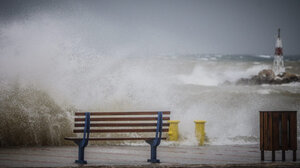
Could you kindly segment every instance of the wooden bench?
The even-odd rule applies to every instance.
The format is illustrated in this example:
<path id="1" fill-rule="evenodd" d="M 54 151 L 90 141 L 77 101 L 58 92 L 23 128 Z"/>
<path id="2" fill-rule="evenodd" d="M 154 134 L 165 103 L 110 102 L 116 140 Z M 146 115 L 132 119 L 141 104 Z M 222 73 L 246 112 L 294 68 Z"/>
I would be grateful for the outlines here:
<path id="1" fill-rule="evenodd" d="M 168 111 L 157 112 L 155 111 L 151 112 L 146 112 L 75 112 L 75 123 L 73 133 L 83 133 L 83 137 L 66 137 L 65 140 L 70 140 L 77 144 L 79 148 L 78 155 L 78 159 L 74 162 L 81 164 L 85 164 L 88 162 L 84 160 L 84 148 L 88 145 L 88 141 L 109 141 L 132 140 L 144 140 L 150 145 L 151 149 L 151 157 L 147 162 L 156 163 L 160 163 L 156 156 L 157 146 L 159 146 L 161 139 L 165 140 L 166 138 L 162 132 L 168 132 L 169 126 L 168 120 L 170 120 L 170 112 Z M 120 137 L 90 137 L 90 133 L 109 133 L 109 134 L 118 136 Z M 149 134 L 150 132 L 151 136 L 144 136 L 144 134 Z M 137 137 L 137 134 L 142 134 L 142 136 Z M 122 134 L 127 133 L 124 135 Z"/>

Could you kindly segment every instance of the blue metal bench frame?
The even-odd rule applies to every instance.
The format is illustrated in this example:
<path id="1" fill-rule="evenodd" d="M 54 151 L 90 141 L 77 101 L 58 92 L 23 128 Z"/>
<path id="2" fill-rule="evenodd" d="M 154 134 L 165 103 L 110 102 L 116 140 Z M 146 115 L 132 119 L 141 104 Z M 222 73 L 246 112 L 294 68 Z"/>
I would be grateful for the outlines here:
<path id="1" fill-rule="evenodd" d="M 87 164 L 87 161 L 84 160 L 84 150 L 85 148 L 88 144 L 90 129 L 90 114 L 91 113 L 87 112 L 85 114 L 85 122 L 83 138 L 82 140 L 75 141 L 75 142 L 78 146 L 79 147 L 78 154 L 78 160 L 75 161 L 75 163 L 83 164 Z"/>
<path id="2" fill-rule="evenodd" d="M 156 163 L 160 163 L 160 160 L 157 159 L 157 146 L 159 146 L 161 141 L 162 129 L 162 124 L 163 114 L 162 112 L 158 112 L 156 133 L 154 139 L 146 140 L 146 142 L 150 145 L 151 151 L 151 158 L 147 160 L 147 162 Z M 79 148 L 78 153 L 78 160 L 75 161 L 75 163 L 82 164 L 87 164 L 87 162 L 88 161 L 84 160 L 84 150 L 87 145 L 88 145 L 90 129 L 90 114 L 91 113 L 87 112 L 85 114 L 85 121 L 83 139 L 81 140 L 76 140 L 75 143 L 77 144 Z"/>
<path id="3" fill-rule="evenodd" d="M 157 146 L 159 146 L 161 141 L 162 129 L 162 112 L 158 112 L 158 116 L 156 132 L 155 139 L 147 140 L 146 141 L 149 145 L 150 143 L 151 153 L 151 158 L 147 160 L 148 162 L 155 163 L 160 163 L 160 160 L 157 159 Z"/>

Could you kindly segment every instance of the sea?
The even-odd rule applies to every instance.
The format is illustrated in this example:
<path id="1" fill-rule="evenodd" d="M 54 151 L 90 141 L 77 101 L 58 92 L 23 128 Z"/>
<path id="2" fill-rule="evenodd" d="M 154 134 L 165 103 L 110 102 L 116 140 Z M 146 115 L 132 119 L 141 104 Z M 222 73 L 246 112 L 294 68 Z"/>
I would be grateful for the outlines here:
<path id="1" fill-rule="evenodd" d="M 272 69 L 273 55 L 243 55 L 209 54 L 168 54 L 140 56 L 104 56 L 90 52 L 81 51 L 71 52 L 63 51 L 59 53 L 47 53 L 45 57 L 33 57 L 29 54 L 15 57 L 1 57 L 0 78 L 0 146 L 60 145 L 69 144 L 63 138 L 72 135 L 74 111 L 154 111 L 167 110 L 171 111 L 171 120 L 179 120 L 179 140 L 175 145 L 197 145 L 194 120 L 205 120 L 206 145 L 259 144 L 259 111 L 286 110 L 300 111 L 300 82 L 277 85 L 236 85 L 235 82 L 242 78 L 249 78 L 264 69 Z M 284 56 L 285 66 L 287 72 L 300 74 L 300 55 L 294 56 Z M 300 118 L 298 113 L 298 139 L 300 138 L 299 129 Z M 125 145 L 135 145 L 140 142 L 130 142 Z"/>

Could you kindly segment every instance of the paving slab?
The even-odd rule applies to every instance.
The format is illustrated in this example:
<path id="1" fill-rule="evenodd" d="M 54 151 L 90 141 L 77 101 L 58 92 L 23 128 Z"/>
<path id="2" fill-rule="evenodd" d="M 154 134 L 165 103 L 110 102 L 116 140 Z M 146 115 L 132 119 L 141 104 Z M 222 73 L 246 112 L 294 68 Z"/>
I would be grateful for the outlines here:
<path id="1" fill-rule="evenodd" d="M 292 162 L 292 151 L 286 151 L 286 162 L 281 162 L 281 151 L 276 152 L 276 162 L 271 162 L 271 152 L 265 151 L 265 161 L 260 161 L 260 156 L 259 145 L 255 144 L 256 145 L 229 145 L 192 146 L 159 146 L 157 155 L 161 162 L 160 164 L 152 164 L 147 162 L 147 160 L 150 156 L 150 146 L 103 146 L 89 145 L 85 151 L 85 158 L 89 163 L 83 167 L 300 167 L 299 150 L 297 152 L 297 162 Z M 82 166 L 73 162 L 77 159 L 78 150 L 76 146 L 61 146 L 57 147 L 22 147 L 0 148 L 0 167 L 82 167 Z"/>

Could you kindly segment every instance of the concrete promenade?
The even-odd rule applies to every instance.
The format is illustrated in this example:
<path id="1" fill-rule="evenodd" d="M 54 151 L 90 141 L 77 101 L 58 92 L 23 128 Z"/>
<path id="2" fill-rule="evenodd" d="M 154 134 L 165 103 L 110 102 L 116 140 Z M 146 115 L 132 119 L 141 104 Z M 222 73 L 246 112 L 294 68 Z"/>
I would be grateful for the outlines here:
<path id="1" fill-rule="evenodd" d="M 150 146 L 93 146 L 91 145 L 86 148 L 85 158 L 89 163 L 83 167 L 300 167 L 299 150 L 297 152 L 297 161 L 292 163 L 292 151 L 286 151 L 286 162 L 281 162 L 281 152 L 276 152 L 276 162 L 271 163 L 271 152 L 265 152 L 265 157 L 266 161 L 262 162 L 260 160 L 260 155 L 259 146 L 255 145 L 207 146 L 200 147 L 190 146 L 160 146 L 158 149 L 158 157 L 161 161 L 161 164 L 151 164 L 145 161 L 150 157 Z M 80 165 L 75 164 L 74 161 L 77 157 L 78 150 L 76 146 L 60 146 L 58 147 L 24 147 L 0 148 L 0 167 L 80 167 Z"/>

